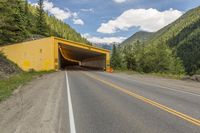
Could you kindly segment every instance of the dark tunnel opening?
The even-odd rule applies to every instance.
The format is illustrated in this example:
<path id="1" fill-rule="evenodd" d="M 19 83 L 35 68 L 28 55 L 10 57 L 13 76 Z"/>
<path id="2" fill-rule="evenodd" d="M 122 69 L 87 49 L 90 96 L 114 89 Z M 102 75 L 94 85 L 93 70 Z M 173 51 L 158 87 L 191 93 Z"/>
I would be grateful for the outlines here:
<path id="1" fill-rule="evenodd" d="M 59 57 L 59 67 L 60 69 L 75 68 L 85 69 L 85 68 L 89 70 L 96 70 L 105 71 L 106 69 L 106 54 L 98 51 L 92 51 L 91 49 L 87 49 L 79 48 L 67 45 L 59 44 L 59 51 L 58 49 Z"/>
<path id="2" fill-rule="evenodd" d="M 73 62 L 65 59 L 62 55 L 59 49 L 59 66 L 61 70 L 63 70 L 67 68 L 76 67 L 81 65 L 77 62 Z"/>

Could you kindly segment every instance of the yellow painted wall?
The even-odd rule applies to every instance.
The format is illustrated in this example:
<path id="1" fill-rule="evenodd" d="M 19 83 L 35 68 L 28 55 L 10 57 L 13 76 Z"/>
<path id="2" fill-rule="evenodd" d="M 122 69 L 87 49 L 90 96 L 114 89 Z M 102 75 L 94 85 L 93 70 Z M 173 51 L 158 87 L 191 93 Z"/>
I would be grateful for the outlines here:
<path id="1" fill-rule="evenodd" d="M 5 55 L 9 59 L 14 62 L 20 67 L 24 70 L 27 71 L 31 69 L 33 69 L 37 71 L 48 70 L 52 70 L 55 68 L 54 63 L 54 38 L 52 37 L 48 37 L 50 38 L 45 38 L 43 39 L 25 42 L 12 45 L 4 46 L 5 47 L 0 47 L 0 51 L 2 51 Z"/>
<path id="2" fill-rule="evenodd" d="M 29 41 L 21 43 L 0 47 L 0 51 L 4 53 L 5 56 L 12 61 L 16 63 L 19 67 L 25 71 L 27 71 L 31 69 L 33 69 L 37 71 L 48 70 L 57 70 L 59 69 L 58 54 L 58 44 L 60 43 L 73 46 L 79 48 L 85 49 L 89 49 L 89 50 L 101 53 L 106 54 L 106 70 L 108 70 L 110 66 L 109 67 L 110 62 L 109 51 L 91 46 L 86 45 L 62 39 L 53 37 L 48 37 L 50 38 L 38 39 L 40 40 Z M 68 53 L 64 50 L 64 54 Z"/>
<path id="3" fill-rule="evenodd" d="M 110 52 L 107 52 L 106 55 L 106 71 L 109 72 L 111 67 L 110 64 Z"/>

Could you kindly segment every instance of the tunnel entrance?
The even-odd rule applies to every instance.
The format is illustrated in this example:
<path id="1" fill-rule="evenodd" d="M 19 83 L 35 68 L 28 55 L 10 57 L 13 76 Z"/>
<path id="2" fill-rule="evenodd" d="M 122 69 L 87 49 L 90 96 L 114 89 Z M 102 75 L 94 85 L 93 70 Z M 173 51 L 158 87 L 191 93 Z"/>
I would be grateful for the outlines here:
<path id="1" fill-rule="evenodd" d="M 60 66 L 60 69 L 63 70 L 64 70 L 68 67 L 74 67 L 79 66 L 81 65 L 77 62 L 73 62 L 66 59 L 61 55 L 60 50 L 59 53 L 59 60 L 60 64 L 59 62 Z"/>
<path id="2" fill-rule="evenodd" d="M 83 67 L 94 70 L 102 70 L 102 71 L 106 70 L 106 54 L 101 52 L 90 49 L 83 48 L 81 47 L 77 47 L 65 44 L 60 43 L 58 44 L 59 48 L 59 67 L 60 69 L 64 69 L 67 67 L 71 67 L 76 66 Z"/>
<path id="3" fill-rule="evenodd" d="M 22 70 L 27 71 L 34 69 L 34 70 L 39 71 L 59 70 L 60 69 L 65 68 L 65 66 L 74 66 L 78 65 L 84 67 L 92 68 L 96 68 L 102 70 L 110 71 L 110 51 L 105 49 L 99 48 L 81 43 L 68 40 L 56 37 L 46 37 L 48 38 L 37 39 L 39 40 L 28 41 L 20 43 L 14 45 L 2 46 L 0 47 L 0 51 L 2 51 L 8 59 L 16 63 Z"/>

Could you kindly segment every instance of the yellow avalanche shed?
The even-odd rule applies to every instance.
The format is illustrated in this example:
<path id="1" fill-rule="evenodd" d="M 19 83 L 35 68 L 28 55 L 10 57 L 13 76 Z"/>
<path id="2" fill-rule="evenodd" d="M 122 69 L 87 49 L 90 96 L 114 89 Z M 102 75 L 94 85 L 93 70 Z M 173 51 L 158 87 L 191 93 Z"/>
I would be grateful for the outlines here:
<path id="1" fill-rule="evenodd" d="M 109 71 L 110 67 L 110 51 L 92 46 L 71 41 L 55 37 L 47 37 L 49 38 L 45 38 L 37 40 L 29 41 L 21 43 L 10 45 L 8 45 L 0 47 L 0 51 L 9 59 L 17 64 L 22 69 L 26 71 L 28 71 L 32 69 L 37 71 L 52 70 L 58 70 L 67 66 L 75 65 Z"/>

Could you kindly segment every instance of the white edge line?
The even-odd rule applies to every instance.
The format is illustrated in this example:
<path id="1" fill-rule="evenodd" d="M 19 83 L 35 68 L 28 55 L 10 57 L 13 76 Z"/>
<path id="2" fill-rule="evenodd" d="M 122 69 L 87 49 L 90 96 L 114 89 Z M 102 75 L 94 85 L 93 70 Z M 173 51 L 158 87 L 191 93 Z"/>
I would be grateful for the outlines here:
<path id="1" fill-rule="evenodd" d="M 67 71 L 65 71 L 66 79 L 67 90 L 68 98 L 68 103 L 69 113 L 70 127 L 70 133 L 76 133 L 76 131 L 74 119 L 73 109 L 72 104 L 70 90 L 68 78 Z"/>

